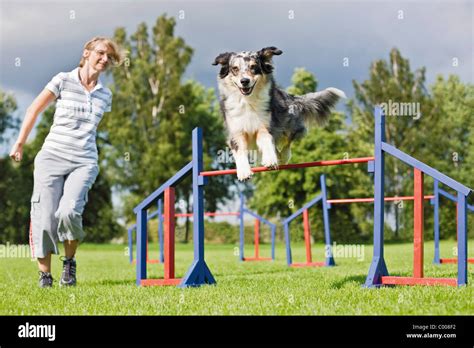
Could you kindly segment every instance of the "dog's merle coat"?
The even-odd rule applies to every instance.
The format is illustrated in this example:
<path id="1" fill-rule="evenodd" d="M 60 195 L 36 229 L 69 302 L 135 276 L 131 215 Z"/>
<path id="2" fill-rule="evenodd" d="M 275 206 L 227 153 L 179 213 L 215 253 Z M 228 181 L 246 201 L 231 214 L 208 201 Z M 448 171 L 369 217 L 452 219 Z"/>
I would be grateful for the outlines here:
<path id="1" fill-rule="evenodd" d="M 344 92 L 332 87 L 319 92 L 296 96 L 291 95 L 276 86 L 273 76 L 273 70 L 272 57 L 283 53 L 275 47 L 268 47 L 256 52 L 242 52 L 238 53 L 230 52 L 223 53 L 216 57 L 213 65 L 221 65 L 218 80 L 220 96 L 220 104 L 228 133 L 228 143 L 231 148 L 236 162 L 238 180 L 247 180 L 253 175 L 247 156 L 248 150 L 257 147 L 261 155 L 262 164 L 267 167 L 277 167 L 279 163 L 287 163 L 291 155 L 290 147 L 292 141 L 299 139 L 306 134 L 308 126 L 312 124 L 324 124 L 330 114 L 330 110 L 341 97 L 345 97 Z"/>

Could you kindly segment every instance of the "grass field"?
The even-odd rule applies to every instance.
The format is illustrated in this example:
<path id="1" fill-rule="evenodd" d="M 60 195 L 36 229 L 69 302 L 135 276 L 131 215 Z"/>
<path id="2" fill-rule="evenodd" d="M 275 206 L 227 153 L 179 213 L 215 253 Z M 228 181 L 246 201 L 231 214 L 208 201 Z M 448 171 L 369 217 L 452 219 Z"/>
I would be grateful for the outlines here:
<path id="1" fill-rule="evenodd" d="M 135 285 L 135 267 L 129 264 L 124 245 L 81 245 L 78 255 L 78 286 L 74 288 L 59 288 L 58 283 L 61 267 L 58 255 L 54 257 L 53 267 L 54 287 L 50 289 L 38 289 L 36 264 L 28 258 L 4 258 L 0 260 L 0 315 L 7 315 L 250 315 L 470 315 L 474 314 L 474 265 L 469 266 L 469 286 L 460 288 L 438 286 L 426 287 L 421 286 L 372 289 L 366 289 L 361 286 L 364 282 L 372 256 L 372 246 L 364 246 L 364 259 L 359 261 L 355 258 L 336 258 L 337 267 L 296 269 L 286 267 L 284 245 L 277 245 L 277 260 L 273 262 L 237 262 L 234 245 L 206 245 L 206 260 L 217 282 L 216 286 L 204 286 L 199 288 L 153 287 L 140 288 Z M 388 269 L 391 275 L 412 275 L 412 244 L 387 244 L 385 250 Z M 456 277 L 457 265 L 434 266 L 432 262 L 433 252 L 433 243 L 428 241 L 425 245 L 425 276 L 446 277 Z M 192 245 L 176 244 L 176 260 L 177 276 L 183 276 L 192 259 Z M 148 269 L 150 278 L 162 277 L 163 265 L 149 264 Z M 293 255 L 295 262 L 304 260 L 304 244 L 294 244 Z M 446 241 L 441 244 L 442 253 L 447 258 L 455 245 L 455 241 Z M 313 249 L 313 260 L 323 260 L 323 246 L 316 244 Z M 269 255 L 269 245 L 262 245 L 261 254 Z M 250 245 L 245 254 L 251 256 Z M 158 253 L 151 253 L 155 259 Z"/>

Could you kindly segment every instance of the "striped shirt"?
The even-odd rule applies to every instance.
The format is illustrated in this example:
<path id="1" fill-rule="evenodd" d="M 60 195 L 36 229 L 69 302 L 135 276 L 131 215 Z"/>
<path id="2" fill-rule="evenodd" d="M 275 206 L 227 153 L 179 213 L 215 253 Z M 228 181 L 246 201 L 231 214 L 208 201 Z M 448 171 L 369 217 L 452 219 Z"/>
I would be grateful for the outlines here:
<path id="1" fill-rule="evenodd" d="M 58 74 L 44 87 L 54 93 L 57 99 L 53 125 L 51 126 L 50 131 L 43 144 L 42 148 L 56 155 L 71 161 L 79 163 L 98 163 L 98 155 L 96 143 L 96 136 L 97 128 L 105 112 L 111 111 L 112 92 L 107 88 L 105 88 L 99 79 L 94 89 L 89 92 L 81 83 L 79 79 L 79 67 L 70 72 L 62 72 Z"/>

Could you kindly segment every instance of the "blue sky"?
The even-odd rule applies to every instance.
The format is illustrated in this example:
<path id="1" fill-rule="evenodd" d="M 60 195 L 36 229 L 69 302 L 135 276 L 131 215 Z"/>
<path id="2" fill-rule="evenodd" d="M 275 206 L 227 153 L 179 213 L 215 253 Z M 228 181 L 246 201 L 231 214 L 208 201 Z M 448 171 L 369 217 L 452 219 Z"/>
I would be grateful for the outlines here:
<path id="1" fill-rule="evenodd" d="M 98 1 L 44 1 L 0 0 L 0 88 L 14 95 L 18 102 L 18 116 L 22 118 L 28 105 L 56 73 L 73 69 L 77 65 L 84 42 L 97 35 L 112 36 L 114 28 L 124 26 L 129 34 L 133 33 L 139 23 L 146 22 L 151 28 L 158 16 L 164 13 L 177 18 L 176 35 L 180 36 L 196 51 L 184 77 L 194 79 L 209 87 L 216 87 L 217 68 L 211 65 L 215 56 L 224 51 L 254 50 L 273 45 L 283 50 L 283 55 L 275 58 L 277 83 L 288 87 L 294 67 L 305 67 L 317 76 L 320 89 L 332 86 L 344 90 L 349 97 L 353 96 L 352 79 L 362 81 L 368 77 L 370 63 L 377 59 L 387 59 L 390 48 L 397 47 L 409 59 L 413 69 L 426 66 L 428 84 L 433 82 L 437 74 L 458 74 L 464 82 L 474 82 L 473 1 L 227 1 L 120 1 L 116 0 Z M 10 143 L 2 145 L 1 155 L 9 150 Z M 349 57 L 349 67 L 343 67 L 343 59 Z M 458 58 L 459 66 L 453 67 L 453 58 Z M 18 57 L 21 61 L 21 66 L 15 66 Z M 16 138 L 16 134 L 11 134 L 11 142 Z M 183 20 L 177 17 L 184 14 Z M 339 109 L 345 109 L 341 103 Z"/>

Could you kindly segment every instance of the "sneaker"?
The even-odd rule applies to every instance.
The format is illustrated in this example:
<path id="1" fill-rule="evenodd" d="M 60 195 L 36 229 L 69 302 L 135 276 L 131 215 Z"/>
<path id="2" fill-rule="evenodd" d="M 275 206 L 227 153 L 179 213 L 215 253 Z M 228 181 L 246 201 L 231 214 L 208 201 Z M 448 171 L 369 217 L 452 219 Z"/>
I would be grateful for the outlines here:
<path id="1" fill-rule="evenodd" d="M 39 271 L 40 276 L 39 281 L 39 287 L 44 288 L 52 287 L 53 281 L 53 279 L 51 273 Z"/>
<path id="2" fill-rule="evenodd" d="M 76 284 L 76 262 L 74 258 L 70 259 L 68 259 L 65 257 L 61 257 L 60 260 L 63 261 L 63 270 L 61 275 L 60 282 L 59 281 L 60 286 L 75 286 Z"/>

